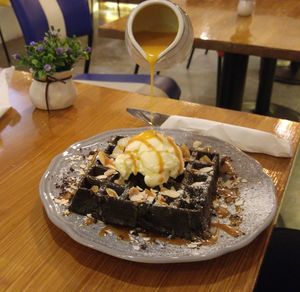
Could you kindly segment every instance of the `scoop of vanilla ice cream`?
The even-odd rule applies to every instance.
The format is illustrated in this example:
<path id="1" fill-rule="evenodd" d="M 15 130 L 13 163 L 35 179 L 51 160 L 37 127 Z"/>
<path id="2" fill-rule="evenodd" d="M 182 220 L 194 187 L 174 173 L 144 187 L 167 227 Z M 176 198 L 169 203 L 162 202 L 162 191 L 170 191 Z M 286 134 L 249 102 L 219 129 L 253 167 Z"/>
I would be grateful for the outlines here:
<path id="1" fill-rule="evenodd" d="M 119 140 L 118 144 L 112 154 L 115 158 L 115 168 L 119 171 L 122 178 L 127 179 L 132 174 L 136 175 L 138 172 L 144 175 L 145 184 L 150 187 L 154 187 L 162 184 L 168 181 L 169 177 L 175 178 L 184 171 L 184 163 L 182 153 L 180 147 L 178 147 L 172 138 L 161 134 L 153 130 L 149 130 L 131 138 L 126 138 Z"/>

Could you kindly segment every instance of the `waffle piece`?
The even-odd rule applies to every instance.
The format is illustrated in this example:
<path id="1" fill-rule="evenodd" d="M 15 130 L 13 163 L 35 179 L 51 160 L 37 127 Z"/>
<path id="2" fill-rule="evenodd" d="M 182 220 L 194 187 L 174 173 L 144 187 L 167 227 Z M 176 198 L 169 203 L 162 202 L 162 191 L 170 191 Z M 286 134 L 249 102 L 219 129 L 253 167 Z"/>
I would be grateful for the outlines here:
<path id="1" fill-rule="evenodd" d="M 72 200 L 69 210 L 82 215 L 92 214 L 93 217 L 107 223 L 134 228 L 138 227 L 148 231 L 165 235 L 184 238 L 191 240 L 195 237 L 207 238 L 209 234 L 212 201 L 216 193 L 216 186 L 219 170 L 219 154 L 211 153 L 190 149 L 189 161 L 185 161 L 185 172 L 175 179 L 170 178 L 167 183 L 152 189 L 146 186 L 142 174 L 131 175 L 127 181 L 122 182 L 118 172 L 102 165 L 99 159 L 95 161 L 82 181 L 78 190 Z M 111 154 L 117 142 L 122 137 L 115 137 L 104 151 L 107 155 Z"/>

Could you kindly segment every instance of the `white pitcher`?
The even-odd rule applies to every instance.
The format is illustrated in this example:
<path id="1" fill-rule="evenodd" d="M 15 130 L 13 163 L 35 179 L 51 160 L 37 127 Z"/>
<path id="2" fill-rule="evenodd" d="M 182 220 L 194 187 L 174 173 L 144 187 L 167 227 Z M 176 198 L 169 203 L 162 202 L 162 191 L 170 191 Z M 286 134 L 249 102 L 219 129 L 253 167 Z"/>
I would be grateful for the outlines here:
<path id="1" fill-rule="evenodd" d="M 125 37 L 126 46 L 130 55 L 134 61 L 142 67 L 149 68 L 149 64 L 146 59 L 146 54 L 133 35 L 138 32 L 145 31 L 175 32 L 176 36 L 173 42 L 163 51 L 159 54 L 158 59 L 155 65 L 155 70 L 158 70 L 170 67 L 175 64 L 183 61 L 188 56 L 193 45 L 194 38 L 192 26 L 189 18 L 185 12 L 177 5 L 167 0 L 149 0 L 141 3 L 132 11 L 128 18 Z"/>

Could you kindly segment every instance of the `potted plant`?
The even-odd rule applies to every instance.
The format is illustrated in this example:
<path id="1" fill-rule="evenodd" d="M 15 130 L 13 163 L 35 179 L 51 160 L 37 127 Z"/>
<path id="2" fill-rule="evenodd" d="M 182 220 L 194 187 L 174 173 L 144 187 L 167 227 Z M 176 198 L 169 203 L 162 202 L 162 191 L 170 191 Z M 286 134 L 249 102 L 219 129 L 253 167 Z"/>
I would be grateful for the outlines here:
<path id="1" fill-rule="evenodd" d="M 13 56 L 17 61 L 18 65 L 28 69 L 32 73 L 33 79 L 29 92 L 30 97 L 32 102 L 37 108 L 50 110 L 61 109 L 68 107 L 72 105 L 76 96 L 75 88 L 72 79 L 72 69 L 75 63 L 80 59 L 88 59 L 91 51 L 90 47 L 82 48 L 81 43 L 74 37 L 62 37 L 60 34 L 60 30 L 56 30 L 52 27 L 45 35 L 43 40 L 38 42 L 31 42 L 26 48 L 26 52 L 23 54 L 14 54 Z"/>

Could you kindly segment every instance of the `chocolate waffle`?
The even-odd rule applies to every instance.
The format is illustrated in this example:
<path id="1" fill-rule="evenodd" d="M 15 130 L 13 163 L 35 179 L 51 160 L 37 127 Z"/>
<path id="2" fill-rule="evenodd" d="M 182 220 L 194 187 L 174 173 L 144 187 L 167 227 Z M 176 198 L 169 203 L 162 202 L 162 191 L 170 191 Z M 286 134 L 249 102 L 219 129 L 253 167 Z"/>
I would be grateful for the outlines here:
<path id="1" fill-rule="evenodd" d="M 109 224 L 128 227 L 133 229 L 138 228 L 167 236 L 184 238 L 190 240 L 196 237 L 205 238 L 209 237 L 209 232 L 212 202 L 216 194 L 216 188 L 219 172 L 219 154 L 185 147 L 186 154 L 184 161 L 185 165 L 184 172 L 175 179 L 171 178 L 164 184 L 151 188 L 145 185 L 144 178 L 139 172 L 135 175 L 131 174 L 127 180 L 122 180 L 119 173 L 110 165 L 111 155 L 121 137 L 117 136 L 112 139 L 105 150 L 98 153 L 89 168 L 72 200 L 69 211 L 84 215 L 90 214 L 95 218 Z"/>

